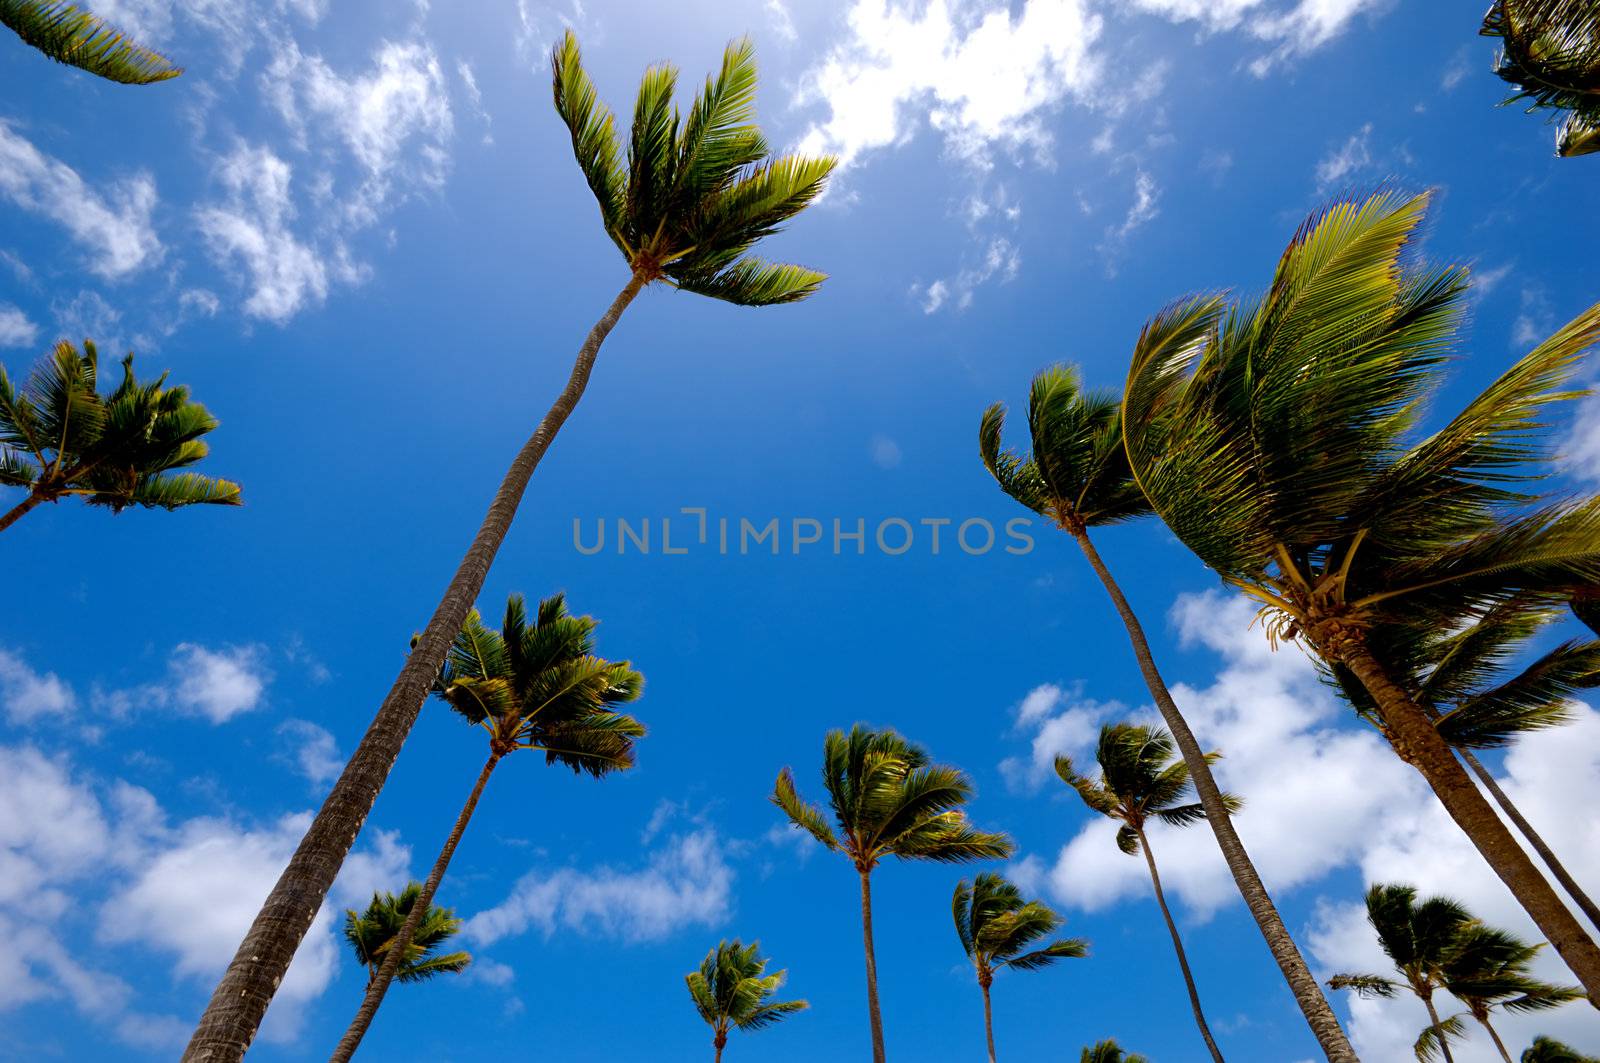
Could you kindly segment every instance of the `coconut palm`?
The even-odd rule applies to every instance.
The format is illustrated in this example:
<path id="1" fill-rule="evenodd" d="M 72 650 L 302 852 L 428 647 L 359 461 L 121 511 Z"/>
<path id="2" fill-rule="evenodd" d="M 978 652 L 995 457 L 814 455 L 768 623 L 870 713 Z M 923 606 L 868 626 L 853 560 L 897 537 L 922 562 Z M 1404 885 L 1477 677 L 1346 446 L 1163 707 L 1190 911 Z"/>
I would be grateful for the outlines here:
<path id="1" fill-rule="evenodd" d="M 134 375 L 132 353 L 121 360 L 122 378 L 108 396 L 98 392 L 98 351 L 87 339 L 82 350 L 63 340 L 31 373 L 20 390 L 0 367 L 0 485 L 25 489 L 26 497 L 0 516 L 0 530 L 6 529 L 41 504 L 71 496 L 119 512 L 131 506 L 171 509 L 197 504 L 240 505 L 239 485 L 181 470 L 200 462 L 209 451 L 201 438 L 219 424 L 201 404 L 191 401 L 186 386 L 165 387 L 166 375 L 141 383 Z"/>
<path id="2" fill-rule="evenodd" d="M 56 0 L 0 0 L 0 23 L 15 31 L 23 41 L 56 61 L 73 66 L 115 82 L 144 85 L 175 78 L 183 72 L 165 57 L 130 40 L 103 20 L 74 4 Z"/>
<path id="3" fill-rule="evenodd" d="M 736 939 L 731 942 L 724 940 L 703 959 L 698 970 L 684 976 L 687 988 L 699 1014 L 713 1030 L 714 1059 L 720 1063 L 730 1028 L 747 1031 L 764 1029 L 810 1006 L 805 1000 L 777 1001 L 772 999 L 785 980 L 786 971 L 765 974 L 768 960 L 759 956 L 759 941 L 746 946 Z"/>
<path id="4" fill-rule="evenodd" d="M 421 883 L 409 882 L 399 895 L 375 892 L 365 912 L 347 908 L 344 933 L 358 961 L 368 971 L 368 985 L 374 980 L 398 933 L 416 904 L 422 890 Z M 430 906 L 418 923 L 395 974 L 399 981 L 408 983 L 428 980 L 441 974 L 462 972 L 470 965 L 471 957 L 465 950 L 441 955 L 438 948 L 461 931 L 463 923 L 451 909 Z"/>
<path id="5" fill-rule="evenodd" d="M 1501 38 L 1503 48 L 1495 73 L 1518 89 L 1505 103 L 1529 100 L 1529 112 L 1546 108 L 1567 113 L 1556 139 L 1559 156 L 1576 156 L 1600 151 L 1600 16 L 1591 0 L 1495 0 L 1480 31 L 1482 35 Z"/>
<path id="6" fill-rule="evenodd" d="M 1079 773 L 1068 756 L 1057 756 L 1054 767 L 1062 780 L 1076 791 L 1088 808 L 1120 823 L 1116 837 L 1118 848 L 1127 855 L 1144 854 L 1157 902 L 1172 940 L 1197 1025 L 1211 1057 L 1220 1063 L 1223 1058 L 1208 1028 L 1181 938 L 1166 901 L 1155 858 L 1146 832 L 1151 819 L 1176 827 L 1189 826 L 1208 817 L 1202 804 L 1186 800 L 1192 782 L 1187 761 L 1175 758 L 1172 738 L 1160 728 L 1118 723 L 1101 728 L 1096 754 L 1101 774 L 1092 779 Z M 1224 815 L 1230 815 L 1242 806 L 1237 796 L 1221 793 Z M 1208 766 L 1221 756 L 1214 752 L 1203 755 Z"/>
<path id="7" fill-rule="evenodd" d="M 874 1063 L 885 1063 L 885 1050 L 878 996 L 872 924 L 871 873 L 885 857 L 955 863 L 1007 857 L 1015 848 L 1007 834 L 978 831 L 962 811 L 974 791 L 966 775 L 953 767 L 931 764 L 927 753 L 890 729 L 874 731 L 857 724 L 848 734 L 836 729 L 825 738 L 823 780 L 837 829 L 831 828 L 821 810 L 800 798 L 790 768 L 781 770 L 771 799 L 797 827 L 804 829 L 826 847 L 850 860 L 859 877 L 869 1016 Z"/>
<path id="8" fill-rule="evenodd" d="M 1120 406 L 1112 396 L 1084 390 L 1075 369 L 1059 364 L 1039 373 L 1032 382 L 1027 413 L 1032 454 L 1020 455 L 1002 447 L 1005 407 L 996 403 L 982 415 L 979 433 L 980 456 L 989 472 L 1008 495 L 1071 535 L 1105 588 L 1125 628 L 1145 683 L 1189 770 L 1201 805 L 1211 813 L 1207 819 L 1238 889 L 1322 1049 L 1334 1063 L 1353 1063 L 1357 1059 L 1333 1012 L 1284 923 L 1229 818 L 1223 814 L 1226 805 L 1198 741 L 1167 689 L 1139 620 L 1098 551 L 1089 530 L 1149 515 L 1150 506 L 1132 477 L 1123 448 Z M 1185 321 L 1168 316 L 1152 323 L 1139 339 L 1139 350 L 1148 354 L 1185 341 Z"/>
<path id="9" fill-rule="evenodd" d="M 1541 1036 L 1536 1038 L 1531 1046 L 1522 1053 L 1519 1063 L 1600 1063 L 1591 1057 L 1581 1055 L 1575 1050 L 1550 1038 Z"/>
<path id="10" fill-rule="evenodd" d="M 1465 1032 L 1459 1017 L 1441 1019 L 1433 998 L 1444 986 L 1444 970 L 1466 930 L 1476 922 L 1462 905 L 1445 897 L 1431 897 L 1418 904 L 1415 887 L 1398 884 L 1376 884 L 1368 889 L 1365 900 L 1368 920 L 1377 935 L 1381 947 L 1400 975 L 1399 979 L 1377 974 L 1337 974 L 1328 981 L 1330 988 L 1354 990 L 1359 996 L 1390 998 L 1407 989 L 1423 1002 L 1430 1021 L 1415 1044 L 1417 1059 L 1426 1061 L 1437 1051 L 1447 1063 L 1454 1063 L 1449 1045 Z"/>
<path id="11" fill-rule="evenodd" d="M 1064 958 L 1081 958 L 1088 955 L 1088 942 L 1082 938 L 1058 939 L 1033 948 L 1038 941 L 1053 933 L 1064 920 L 1041 901 L 1024 901 L 1018 888 L 996 873 L 978 873 L 971 882 L 962 880 L 954 891 L 952 909 L 958 937 L 975 970 L 983 998 L 986 1041 L 990 1063 L 996 1063 L 990 994 L 995 973 L 1000 969 L 1037 970 Z"/>
<path id="12" fill-rule="evenodd" d="M 1441 972 L 1442 986 L 1467 1006 L 1468 1013 L 1488 1033 L 1504 1063 L 1515 1063 L 1491 1022 L 1491 1013 L 1499 1011 L 1522 1013 L 1552 1009 L 1583 997 L 1579 988 L 1548 983 L 1532 977 L 1530 967 L 1542 944 L 1530 944 L 1507 932 L 1481 924 L 1475 924 L 1463 930 Z"/>
<path id="13" fill-rule="evenodd" d="M 819 196 L 835 160 L 792 155 L 773 157 L 753 120 L 756 67 L 748 40 L 729 45 L 720 72 L 706 83 L 681 121 L 672 104 L 677 73 L 668 65 L 648 69 L 638 92 L 627 156 L 621 153 L 614 121 L 584 70 L 576 38 L 569 31 L 552 53 L 555 108 L 569 130 L 579 167 L 598 202 L 603 227 L 626 261 L 626 282 L 581 345 L 565 388 L 512 462 L 465 557 L 376 716 L 261 910 L 211 998 L 184 1058 L 219 1063 L 241 1057 L 310 922 L 305 913 L 321 903 L 366 818 L 491 565 L 536 467 L 584 393 L 601 344 L 640 291 L 655 282 L 745 307 L 801 301 L 818 289 L 825 275 L 798 266 L 769 264 L 747 253 Z"/>
<path id="14" fill-rule="evenodd" d="M 1106 1039 L 1092 1046 L 1084 1048 L 1080 1054 L 1080 1063 L 1148 1063 L 1147 1058 L 1141 1055 L 1125 1053 L 1114 1039 Z"/>
<path id="15" fill-rule="evenodd" d="M 646 732 L 637 720 L 614 709 L 639 697 L 644 678 L 626 662 L 611 662 L 594 655 L 594 618 L 569 614 L 563 594 L 540 601 L 533 623 L 529 625 L 524 597 L 513 593 L 508 600 L 501 630 L 489 629 L 475 610 L 468 616 L 435 683 L 434 692 L 459 716 L 487 733 L 490 753 L 422 889 L 367 989 L 363 1002 L 330 1061 L 347 1061 L 357 1048 L 401 963 L 402 949 L 409 947 L 495 768 L 505 756 L 520 750 L 542 751 L 547 765 L 559 764 L 596 779 L 634 765 L 634 742 Z"/>
<path id="16" fill-rule="evenodd" d="M 1538 432 L 1544 408 L 1575 393 L 1565 387 L 1583 352 L 1600 337 L 1600 307 L 1593 307 L 1515 364 L 1439 431 L 1418 440 L 1413 433 L 1466 303 L 1467 275 L 1461 268 L 1428 269 L 1407 251 L 1428 199 L 1382 192 L 1363 201 L 1334 203 L 1308 221 L 1282 257 L 1268 294 L 1223 313 L 1220 299 L 1195 299 L 1164 311 L 1157 324 L 1178 334 L 1174 343 L 1140 349 L 1131 368 L 1125 402 L 1125 442 L 1135 477 L 1170 530 L 1224 579 L 1263 604 L 1269 638 L 1297 638 L 1329 666 L 1343 665 L 1368 693 L 1396 754 L 1414 766 L 1591 995 L 1600 1002 L 1600 947 L 1589 937 L 1497 815 L 1407 687 L 1404 669 L 1382 658 L 1385 624 L 1448 629 L 1466 611 L 1529 595 L 1565 601 L 1572 588 L 1600 583 L 1600 500 L 1552 501 L 1531 491 L 1552 470 Z"/>

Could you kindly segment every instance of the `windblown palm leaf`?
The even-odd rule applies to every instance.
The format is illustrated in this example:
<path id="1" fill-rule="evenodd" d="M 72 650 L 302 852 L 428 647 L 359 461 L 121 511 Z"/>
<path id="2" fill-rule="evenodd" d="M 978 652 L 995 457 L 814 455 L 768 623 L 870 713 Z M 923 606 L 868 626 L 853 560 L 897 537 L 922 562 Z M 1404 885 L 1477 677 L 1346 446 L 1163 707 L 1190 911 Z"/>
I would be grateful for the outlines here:
<path id="1" fill-rule="evenodd" d="M 204 406 L 191 401 L 186 386 L 164 387 L 166 376 L 140 383 L 134 375 L 132 353 L 123 358 L 121 380 L 109 396 L 98 393 L 98 351 L 93 343 L 86 340 L 82 352 L 68 342 L 58 343 L 50 357 L 38 365 L 19 389 L 0 367 L 0 486 L 22 488 L 28 496 L 0 519 L 1 531 L 37 505 L 73 496 L 117 512 L 131 506 L 171 509 L 197 504 L 240 505 L 238 484 L 182 471 L 205 458 L 209 448 L 200 438 L 218 426 Z"/>
<path id="2" fill-rule="evenodd" d="M 411 881 L 398 897 L 391 893 L 375 893 L 365 912 L 347 909 L 344 933 L 360 964 L 368 970 L 369 981 L 373 978 L 420 895 L 422 885 Z M 464 951 L 440 954 L 438 949 L 461 930 L 464 922 L 455 916 L 453 910 L 430 905 L 418 924 L 394 977 L 404 983 L 423 981 L 441 974 L 461 972 L 470 964 L 471 955 Z"/>
<path id="3" fill-rule="evenodd" d="M 1541 1036 L 1536 1038 L 1531 1046 L 1520 1056 L 1520 1063 L 1600 1063 L 1592 1057 L 1582 1055 L 1568 1046 L 1550 1038 Z"/>
<path id="4" fill-rule="evenodd" d="M 132 41 L 98 17 L 74 4 L 56 0 L 0 0 L 0 22 L 15 31 L 23 41 L 52 59 L 116 82 L 139 85 L 155 83 L 177 77 L 183 72 L 165 57 Z"/>
<path id="5" fill-rule="evenodd" d="M 688 991 L 701 1017 L 714 1030 L 715 1059 L 720 1060 L 729 1029 L 747 1031 L 763 1029 L 809 1007 L 805 1000 L 777 1001 L 772 999 L 784 982 L 787 971 L 766 974 L 768 960 L 759 956 L 759 942 L 753 942 L 747 946 L 736 940 L 722 942 L 707 954 L 698 969 L 684 976 Z"/>
<path id="6" fill-rule="evenodd" d="M 1441 985 L 1467 1006 L 1468 1012 L 1488 1033 L 1503 1057 L 1509 1059 L 1509 1053 L 1492 1024 L 1492 1014 L 1498 1011 L 1521 1013 L 1548 1010 L 1584 997 L 1580 988 L 1547 983 L 1532 976 L 1531 965 L 1542 945 L 1526 943 L 1508 932 L 1480 924 L 1472 924 L 1460 933 L 1451 954 L 1442 966 L 1440 976 Z"/>
<path id="7" fill-rule="evenodd" d="M 1126 1054 L 1114 1039 L 1107 1039 L 1085 1048 L 1080 1052 L 1080 1063 L 1149 1063 L 1146 1057 L 1136 1054 Z"/>
<path id="8" fill-rule="evenodd" d="M 1529 101 L 1528 110 L 1551 109 L 1567 113 L 1558 136 L 1558 155 L 1575 156 L 1600 151 L 1600 12 L 1589 0 L 1496 0 L 1486 16 L 1481 34 L 1501 39 L 1503 48 L 1495 73 L 1519 90 L 1505 102 Z"/>

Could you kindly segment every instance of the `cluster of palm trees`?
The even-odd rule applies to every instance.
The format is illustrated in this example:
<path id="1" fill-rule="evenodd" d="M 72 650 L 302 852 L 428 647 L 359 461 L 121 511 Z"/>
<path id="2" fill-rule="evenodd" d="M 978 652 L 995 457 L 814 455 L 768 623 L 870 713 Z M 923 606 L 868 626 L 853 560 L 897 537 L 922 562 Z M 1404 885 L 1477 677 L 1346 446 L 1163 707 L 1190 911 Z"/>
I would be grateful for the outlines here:
<path id="1" fill-rule="evenodd" d="M 1600 640 L 1572 639 L 1535 655 L 1569 610 L 1594 629 L 1600 621 L 1600 498 L 1556 494 L 1546 425 L 1600 334 L 1600 304 L 1553 333 L 1430 434 L 1420 429 L 1468 305 L 1468 270 L 1428 265 L 1414 244 L 1429 198 L 1386 191 L 1322 208 L 1296 233 L 1259 298 L 1186 297 L 1155 314 L 1136 339 L 1122 395 L 1087 391 L 1073 367 L 1050 366 L 1031 382 L 1025 452 L 1005 447 L 1005 408 L 994 405 L 979 418 L 979 458 L 1004 492 L 1072 537 L 1110 598 L 1164 727 L 1117 723 L 1101 732 L 1094 779 L 1062 757 L 1056 771 L 1092 810 L 1117 820 L 1119 849 L 1145 858 L 1207 1051 L 1221 1061 L 1162 890 L 1147 824 L 1208 825 L 1250 913 L 1326 1057 L 1340 1063 L 1357 1057 L 1232 825 L 1241 800 L 1220 788 L 1207 753 L 1169 692 L 1139 620 L 1097 547 L 1104 529 L 1153 516 L 1227 584 L 1258 602 L 1265 638 L 1299 644 L 1352 706 L 1419 775 L 1573 974 L 1576 988 L 1533 981 L 1527 967 L 1536 949 L 1437 898 L 1418 905 L 1406 886 L 1373 887 L 1368 912 L 1403 980 L 1342 975 L 1337 984 L 1376 994 L 1406 985 L 1431 1006 L 1417 1052 L 1447 1057 L 1466 1020 L 1434 1013 L 1431 993 L 1452 992 L 1510 1059 L 1489 1021 L 1493 1009 L 1532 1010 L 1584 997 L 1600 1007 L 1600 947 L 1567 900 L 1600 926 L 1600 911 L 1475 754 L 1566 721 L 1571 693 L 1600 683 Z M 519 749 L 596 777 L 629 767 L 644 726 L 618 708 L 638 698 L 643 678 L 627 664 L 595 656 L 593 618 L 572 616 L 558 594 L 529 611 L 515 595 L 495 631 L 472 608 L 534 472 L 584 394 L 600 348 L 636 296 L 654 282 L 747 307 L 797 302 L 819 289 L 822 273 L 756 258 L 752 249 L 818 198 L 835 164 L 832 158 L 773 154 L 755 122 L 756 66 L 749 41 L 736 41 L 685 111 L 675 107 L 677 70 L 664 64 L 645 71 L 624 144 L 569 31 L 552 51 L 552 98 L 627 278 L 580 346 L 567 384 L 511 463 L 472 542 L 394 684 L 216 987 L 184 1059 L 241 1059 L 430 693 L 489 736 L 489 756 L 428 878 L 349 916 L 347 936 L 370 977 L 360 1009 L 332 1058 L 349 1059 L 391 984 L 463 968 L 465 954 L 434 955 L 459 924 L 432 901 L 494 768 Z M 105 507 L 239 504 L 238 485 L 192 473 L 217 422 L 180 387 L 136 380 L 129 355 L 119 387 L 100 394 L 94 345 L 61 344 L 19 390 L 0 370 L 0 484 L 25 491 L 0 530 L 41 504 L 75 495 Z M 794 824 L 849 861 L 858 874 L 873 1059 L 886 1059 L 872 931 L 871 874 L 885 858 L 961 863 L 1010 856 L 1011 840 L 968 821 L 969 779 L 892 731 L 858 727 L 826 736 L 823 778 L 833 822 L 781 772 L 771 798 Z M 1500 72 L 1537 105 L 1564 110 L 1563 154 L 1595 151 L 1598 17 L 1580 0 L 1498 0 L 1485 27 L 1506 42 Z M 994 1056 L 989 990 L 995 973 L 1086 955 L 1082 940 L 1049 940 L 1061 919 L 996 873 L 956 886 L 952 913 L 984 998 L 990 1057 Z M 126 82 L 162 80 L 179 72 L 69 3 L 0 0 L 0 21 L 53 57 Z M 783 974 L 767 975 L 757 947 L 729 941 L 714 950 L 687 984 L 721 1054 L 729 1029 L 760 1029 L 804 1005 L 772 1000 Z M 1126 1058 L 1112 1041 L 1083 1050 L 1084 1060 Z M 1542 1039 L 1524 1058 L 1561 1058 L 1564 1047 Z"/>

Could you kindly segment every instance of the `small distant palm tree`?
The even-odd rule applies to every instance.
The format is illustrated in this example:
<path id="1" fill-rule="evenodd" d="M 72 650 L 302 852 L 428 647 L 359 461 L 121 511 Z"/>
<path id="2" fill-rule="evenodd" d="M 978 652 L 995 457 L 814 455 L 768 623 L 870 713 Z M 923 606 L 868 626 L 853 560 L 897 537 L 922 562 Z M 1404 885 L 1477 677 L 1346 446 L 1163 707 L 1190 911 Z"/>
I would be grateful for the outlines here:
<path id="1" fill-rule="evenodd" d="M 0 0 L 0 23 L 14 30 L 22 40 L 53 60 L 76 67 L 115 82 L 139 85 L 155 83 L 177 77 L 183 72 L 165 57 L 130 40 L 103 20 L 74 4 L 56 0 Z"/>
<path id="2" fill-rule="evenodd" d="M 400 930 L 419 898 L 422 888 L 420 883 L 410 882 L 398 897 L 391 893 L 375 893 L 365 913 L 347 908 L 344 933 L 359 962 L 366 968 L 370 985 Z M 441 974 L 461 972 L 469 966 L 472 957 L 465 950 L 441 955 L 437 950 L 461 930 L 463 923 L 451 909 L 430 906 L 418 924 L 395 975 L 403 983 L 424 981 Z"/>
<path id="3" fill-rule="evenodd" d="M 1530 967 L 1542 944 L 1530 944 L 1507 932 L 1480 923 L 1465 928 L 1459 936 L 1451 955 L 1441 969 L 1442 986 L 1467 1006 L 1468 1012 L 1487 1032 L 1505 1063 L 1515 1063 L 1491 1022 L 1491 1013 L 1498 1011 L 1522 1013 L 1552 1009 L 1584 997 L 1582 989 L 1544 982 L 1532 976 Z"/>
<path id="4" fill-rule="evenodd" d="M 547 764 L 559 764 L 596 778 L 634 765 L 634 742 L 646 732 L 635 718 L 614 711 L 615 707 L 638 699 L 644 678 L 626 662 L 611 662 L 593 655 L 595 619 L 570 614 L 560 593 L 540 602 L 533 624 L 529 624 L 523 595 L 513 593 L 508 600 L 501 630 L 488 629 L 477 612 L 470 613 L 433 688 L 453 711 L 488 734 L 490 754 L 395 941 L 402 947 L 410 945 L 492 774 L 501 759 L 518 750 L 543 751 Z M 402 954 L 391 948 L 368 987 L 360 1009 L 329 1061 L 347 1063 L 360 1043 L 400 965 Z"/>
<path id="5" fill-rule="evenodd" d="M 1403 988 L 1420 998 L 1428 1013 L 1429 1023 L 1414 1045 L 1417 1058 L 1424 1061 L 1439 1052 L 1447 1063 L 1454 1063 L 1449 1044 L 1465 1033 L 1459 1017 L 1440 1018 L 1433 996 L 1444 988 L 1444 972 L 1465 932 L 1476 923 L 1464 906 L 1446 897 L 1432 897 L 1418 903 L 1414 886 L 1378 883 L 1368 889 L 1365 900 L 1368 921 L 1375 931 L 1384 952 L 1401 976 L 1399 980 L 1376 974 L 1337 974 L 1328 981 L 1330 988 L 1351 990 L 1364 997 L 1394 998 Z"/>
<path id="6" fill-rule="evenodd" d="M 805 1000 L 779 1001 L 771 999 L 782 985 L 787 972 L 781 970 L 769 975 L 765 973 L 769 961 L 759 956 L 759 941 L 746 946 L 736 939 L 722 942 L 707 954 L 698 969 L 684 976 L 688 991 L 701 1017 L 713 1030 L 714 1059 L 720 1063 L 730 1029 L 749 1031 L 763 1029 L 810 1007 Z"/>
<path id="7" fill-rule="evenodd" d="M 1088 940 L 1078 938 L 1053 940 L 1039 948 L 1029 947 L 1053 933 L 1064 920 L 1043 902 L 1023 900 L 1019 888 L 995 873 L 978 873 L 970 883 L 964 880 L 955 888 L 952 907 L 956 930 L 964 950 L 974 965 L 984 1004 L 985 1032 L 990 1063 L 995 1063 L 996 1057 L 993 1033 L 990 991 L 995 973 L 1000 969 L 1037 970 L 1064 958 L 1081 958 L 1088 955 Z"/>
<path id="8" fill-rule="evenodd" d="M 1486 16 L 1480 34 L 1500 38 L 1504 47 L 1495 72 L 1519 90 L 1505 102 L 1530 101 L 1529 111 L 1548 109 L 1567 112 L 1557 138 L 1558 155 L 1565 157 L 1600 152 L 1600 19 L 1592 0 L 1496 0 Z"/>
<path id="9" fill-rule="evenodd" d="M 1169 931 L 1197 1025 L 1212 1059 L 1220 1063 L 1223 1058 L 1208 1028 L 1181 937 L 1169 909 L 1146 830 L 1151 818 L 1177 828 L 1192 825 L 1206 818 L 1206 810 L 1197 802 L 1185 800 L 1191 785 L 1188 764 L 1176 758 L 1172 738 L 1160 728 L 1120 723 L 1102 727 L 1096 753 L 1101 775 L 1095 780 L 1078 773 L 1069 757 L 1056 757 L 1055 768 L 1062 780 L 1074 789 L 1089 808 L 1120 823 L 1116 838 L 1118 848 L 1127 855 L 1144 854 L 1159 908 Z M 1222 805 L 1230 815 L 1243 805 L 1235 795 L 1222 793 Z M 1219 752 L 1204 754 L 1208 764 L 1220 758 Z"/>
<path id="10" fill-rule="evenodd" d="M 1575 1050 L 1564 1044 L 1547 1037 L 1540 1036 L 1535 1039 L 1531 1046 L 1522 1053 L 1519 1063 L 1600 1063 L 1600 1060 L 1580 1054 Z"/>
<path id="11" fill-rule="evenodd" d="M 197 504 L 240 505 L 240 487 L 234 483 L 180 470 L 198 463 L 209 451 L 201 438 L 219 424 L 201 404 L 190 401 L 186 386 L 164 387 L 166 375 L 141 383 L 134 377 L 132 353 L 122 359 L 122 380 L 108 396 L 98 393 L 98 352 L 93 342 L 85 341 L 82 352 L 63 340 L 18 390 L 0 366 L 0 485 L 25 489 L 26 497 L 0 517 L 2 531 L 41 504 L 73 496 L 117 512 L 132 506 L 171 509 Z"/>
<path id="12" fill-rule="evenodd" d="M 828 849 L 849 858 L 859 877 L 869 1013 L 874 1063 L 885 1063 L 885 1049 L 878 995 L 873 933 L 870 876 L 884 857 L 956 863 L 1008 857 L 1015 849 L 1009 836 L 975 829 L 962 810 L 974 791 L 965 774 L 952 767 L 931 764 L 927 753 L 892 730 L 873 731 L 857 724 L 849 733 L 833 730 L 825 739 L 823 777 L 838 833 L 830 827 L 821 809 L 804 801 L 796 790 L 792 770 L 786 767 L 780 773 L 771 799 L 797 827 L 804 829 Z"/>
<path id="13" fill-rule="evenodd" d="M 1080 1055 L 1080 1063 L 1149 1063 L 1147 1057 L 1137 1054 L 1126 1054 L 1114 1039 L 1106 1039 L 1083 1049 Z"/>

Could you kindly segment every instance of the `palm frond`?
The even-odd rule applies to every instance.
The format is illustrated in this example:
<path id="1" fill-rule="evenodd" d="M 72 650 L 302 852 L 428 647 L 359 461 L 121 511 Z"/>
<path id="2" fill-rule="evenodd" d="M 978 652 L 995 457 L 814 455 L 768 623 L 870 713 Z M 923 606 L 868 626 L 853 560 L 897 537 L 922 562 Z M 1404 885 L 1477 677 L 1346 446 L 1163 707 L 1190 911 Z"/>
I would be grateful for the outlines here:
<path id="1" fill-rule="evenodd" d="M 625 255 L 631 257 L 633 250 L 624 238 L 626 173 L 620 160 L 614 114 L 599 98 L 594 85 L 584 68 L 576 35 L 569 28 L 553 50 L 551 63 L 555 110 L 568 127 L 575 157 L 598 205 L 607 234 Z"/>
<path id="2" fill-rule="evenodd" d="M 805 830 L 831 851 L 839 850 L 839 843 L 820 809 L 802 800 L 796 790 L 791 769 L 785 768 L 779 774 L 771 799 L 785 814 L 795 826 Z"/>
<path id="3" fill-rule="evenodd" d="M 137 85 L 152 84 L 179 76 L 183 71 L 164 56 L 133 41 L 98 17 L 74 4 L 56 0 L 0 0 L 0 22 L 15 31 L 22 40 L 55 61 L 78 68 L 115 82 Z"/>

